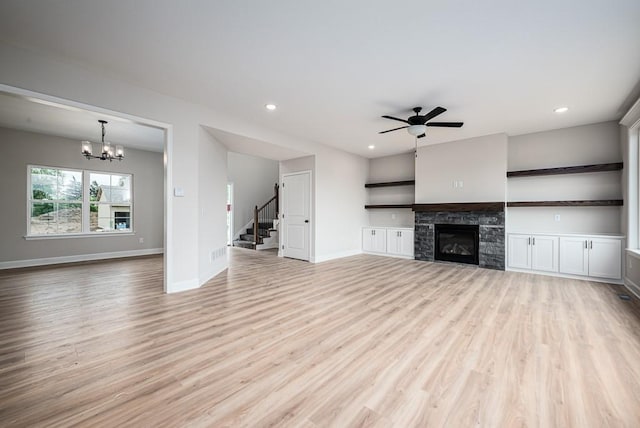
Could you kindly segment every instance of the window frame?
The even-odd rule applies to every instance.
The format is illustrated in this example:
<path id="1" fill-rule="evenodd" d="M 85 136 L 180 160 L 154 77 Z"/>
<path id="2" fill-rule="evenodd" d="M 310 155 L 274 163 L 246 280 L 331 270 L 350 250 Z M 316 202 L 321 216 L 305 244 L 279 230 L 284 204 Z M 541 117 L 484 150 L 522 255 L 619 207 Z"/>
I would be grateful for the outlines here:
<path id="1" fill-rule="evenodd" d="M 23 237 L 28 240 L 72 238 L 84 238 L 89 237 L 112 236 L 135 235 L 134 196 L 134 175 L 130 173 L 107 171 L 101 171 L 61 166 L 53 166 L 34 164 L 27 164 L 26 213 L 26 233 Z M 79 172 L 82 177 L 82 199 L 77 201 L 61 200 L 41 200 L 47 203 L 78 203 L 81 207 L 81 232 L 63 233 L 31 234 L 31 216 L 33 203 L 37 203 L 39 200 L 33 199 L 32 176 L 32 168 L 50 169 L 57 170 Z M 92 203 L 100 203 L 95 201 L 90 201 L 90 177 L 92 173 L 98 174 L 109 175 L 125 176 L 129 178 L 130 201 L 125 205 L 129 207 L 130 219 L 129 218 L 130 226 L 128 230 L 119 230 L 115 229 L 104 232 L 90 230 L 90 207 Z"/>

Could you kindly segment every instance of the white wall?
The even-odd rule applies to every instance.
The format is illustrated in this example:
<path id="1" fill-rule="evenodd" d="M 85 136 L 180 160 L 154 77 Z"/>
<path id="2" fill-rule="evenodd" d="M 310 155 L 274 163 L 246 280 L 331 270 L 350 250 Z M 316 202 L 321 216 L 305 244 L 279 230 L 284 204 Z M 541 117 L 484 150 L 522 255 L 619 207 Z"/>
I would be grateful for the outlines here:
<path id="1" fill-rule="evenodd" d="M 364 206 L 366 202 L 366 190 L 364 186 L 368 175 L 368 160 L 355 155 L 348 154 L 328 147 L 316 151 L 316 249 L 314 261 L 318 262 L 361 253 L 361 228 L 368 223 L 368 216 Z"/>
<path id="2" fill-rule="evenodd" d="M 204 221 L 216 222 L 226 207 L 226 179 L 209 183 L 206 189 L 201 189 L 198 174 L 199 170 L 220 168 L 220 160 L 201 156 L 200 127 L 205 126 L 316 155 L 316 258 L 325 259 L 360 250 L 360 229 L 366 222 L 364 182 L 366 181 L 368 164 L 366 159 L 314 142 L 289 136 L 249 122 L 243 117 L 234 117 L 216 110 L 158 93 L 103 74 L 102 70 L 79 65 L 64 59 L 0 42 L 0 83 L 78 102 L 83 104 L 152 120 L 170 125 L 169 137 L 173 147 L 168 159 L 171 174 L 167 194 L 170 201 L 169 230 L 172 241 L 167 249 L 167 290 L 174 291 L 196 288 L 201 281 L 199 266 L 200 261 L 199 228 Z M 206 219 L 198 219 L 200 191 L 207 195 L 219 212 L 205 212 Z M 213 238 L 207 247 L 218 248 L 226 244 L 226 221 L 218 224 L 223 233 Z M 173 187 L 182 187 L 185 191 L 185 197 L 173 197 Z"/>
<path id="3" fill-rule="evenodd" d="M 369 170 L 368 183 L 414 180 L 415 176 L 415 156 L 413 152 L 403 154 L 369 159 Z M 392 187 L 370 188 L 366 190 L 367 196 L 367 204 L 413 204 L 415 195 L 415 186 L 396 186 Z M 414 212 L 410 209 L 368 209 L 369 225 L 374 226 L 385 226 L 414 227 Z"/>
<path id="4" fill-rule="evenodd" d="M 79 141 L 36 133 L 0 128 L 0 144 L 3 154 L 0 158 L 0 169 L 2 176 L 0 188 L 5 207 L 0 224 L 0 263 L 7 267 L 44 263 L 42 259 L 79 260 L 82 256 L 108 253 L 125 252 L 129 254 L 149 252 L 153 250 L 161 251 L 163 247 L 163 157 L 160 153 L 125 148 L 127 157 L 121 162 L 105 162 L 98 160 L 88 160 L 80 155 Z M 133 174 L 133 223 L 135 235 L 27 240 L 23 239 L 27 232 L 27 168 L 28 164 L 68 168 Z M 144 237 L 144 244 L 138 241 Z"/>
<path id="5" fill-rule="evenodd" d="M 619 162 L 623 160 L 620 146 L 619 125 L 612 121 L 569 128 L 510 137 L 508 145 L 508 167 L 509 171 Z M 508 178 L 508 201 L 516 201 L 593 200 L 602 199 L 622 199 L 621 171 L 611 172 Z M 567 233 L 621 233 L 621 207 L 527 207 L 525 208 L 507 208 L 507 230 Z M 555 221 L 556 215 L 560 215 L 560 221 Z"/>
<path id="6" fill-rule="evenodd" d="M 237 232 L 246 233 L 243 228 L 253 217 L 255 205 L 261 206 L 274 196 L 274 185 L 279 182 L 279 163 L 273 160 L 232 152 L 228 152 L 227 164 L 228 168 L 228 181 L 233 183 L 234 193 L 233 198 L 234 236 Z"/>
<path id="7" fill-rule="evenodd" d="M 416 162 L 416 179 L 415 200 L 416 204 L 425 203 L 497 202 L 506 200 L 507 134 L 495 134 L 486 136 L 446 143 L 419 147 Z M 454 187 L 454 182 L 462 182 L 462 186 Z"/>
<path id="8" fill-rule="evenodd" d="M 222 183 L 226 183 L 227 175 L 227 151 L 225 146 L 220 143 L 201 127 L 199 131 L 198 150 L 199 154 L 198 171 L 198 186 L 200 190 L 198 194 L 199 217 L 198 222 L 198 246 L 199 250 L 198 279 L 198 285 L 202 285 L 227 267 L 226 224 L 226 193 L 223 201 L 216 190 Z M 211 195 L 207 189 L 212 189 Z"/>

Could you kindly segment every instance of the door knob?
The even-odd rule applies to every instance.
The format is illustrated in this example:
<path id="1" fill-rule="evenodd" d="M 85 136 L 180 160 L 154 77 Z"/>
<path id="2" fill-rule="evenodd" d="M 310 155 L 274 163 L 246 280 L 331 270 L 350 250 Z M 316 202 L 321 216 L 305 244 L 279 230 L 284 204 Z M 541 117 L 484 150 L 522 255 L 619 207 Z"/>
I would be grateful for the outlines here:
<path id="1" fill-rule="evenodd" d="M 309 223 L 309 220 L 306 220 L 303 222 L 308 223 Z"/>

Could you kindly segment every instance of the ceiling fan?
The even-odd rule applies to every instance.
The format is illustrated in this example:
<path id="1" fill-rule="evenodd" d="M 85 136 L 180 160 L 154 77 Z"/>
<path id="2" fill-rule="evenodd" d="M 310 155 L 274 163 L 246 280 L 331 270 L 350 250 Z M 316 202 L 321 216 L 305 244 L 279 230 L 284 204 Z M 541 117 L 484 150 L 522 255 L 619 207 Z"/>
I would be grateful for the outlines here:
<path id="1" fill-rule="evenodd" d="M 380 132 L 379 134 L 382 134 L 402 129 L 406 129 L 413 136 L 420 138 L 425 137 L 426 127 L 462 127 L 464 122 L 428 122 L 432 119 L 446 111 L 446 109 L 442 107 L 436 107 L 428 113 L 424 115 L 418 114 L 422 111 L 422 107 L 416 107 L 412 109 L 416 114 L 406 119 L 402 119 L 390 116 L 384 115 L 381 117 L 388 119 L 394 120 L 406 123 L 408 125 Z"/>

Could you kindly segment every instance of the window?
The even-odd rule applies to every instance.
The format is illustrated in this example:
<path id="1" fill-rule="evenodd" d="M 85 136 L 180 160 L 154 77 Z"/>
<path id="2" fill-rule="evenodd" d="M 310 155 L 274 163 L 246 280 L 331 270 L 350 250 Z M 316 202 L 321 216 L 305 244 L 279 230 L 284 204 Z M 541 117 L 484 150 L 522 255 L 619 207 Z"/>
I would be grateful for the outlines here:
<path id="1" fill-rule="evenodd" d="M 111 232 L 132 232 L 132 176 L 128 174 L 115 174 L 37 166 L 28 166 L 29 195 L 28 200 L 28 236 L 59 235 Z"/>
<path id="2" fill-rule="evenodd" d="M 90 216 L 90 232 L 118 231 L 130 231 L 131 221 L 131 176 L 128 175 L 99 173 L 89 172 Z"/>

